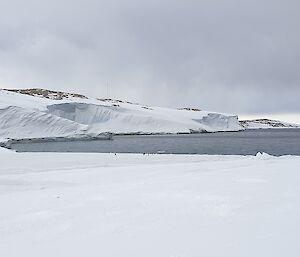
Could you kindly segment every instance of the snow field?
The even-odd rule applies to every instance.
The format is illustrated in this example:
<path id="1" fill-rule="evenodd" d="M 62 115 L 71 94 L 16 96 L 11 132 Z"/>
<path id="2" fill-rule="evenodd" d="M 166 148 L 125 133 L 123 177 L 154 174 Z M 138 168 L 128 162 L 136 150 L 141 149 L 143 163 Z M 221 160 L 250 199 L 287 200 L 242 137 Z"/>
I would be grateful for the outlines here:
<path id="1" fill-rule="evenodd" d="M 29 256 L 70 257 L 82 256 L 163 257 L 197 257 L 201 256 L 210 257 L 241 257 L 267 257 L 294 257 L 299 256 L 300 246 L 298 242 L 300 222 L 300 172 L 300 157 L 291 156 L 275 157 L 266 155 L 250 156 L 218 156 L 99 154 L 25 153 L 19 154 L 0 149 L 0 256 L 11 257 Z"/>

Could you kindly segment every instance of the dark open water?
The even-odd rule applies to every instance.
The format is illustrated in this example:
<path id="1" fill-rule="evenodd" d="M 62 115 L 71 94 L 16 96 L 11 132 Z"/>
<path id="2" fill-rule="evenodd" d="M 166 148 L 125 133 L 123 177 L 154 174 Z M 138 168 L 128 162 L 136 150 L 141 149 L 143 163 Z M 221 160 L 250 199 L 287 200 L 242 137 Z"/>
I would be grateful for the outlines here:
<path id="1" fill-rule="evenodd" d="M 140 136 L 114 136 L 112 140 L 75 141 L 67 142 L 53 142 L 31 143 L 16 143 L 12 144 L 11 148 L 21 152 L 96 152 L 105 153 L 109 152 L 118 153 L 150 153 L 183 154 L 192 154 L 243 155 L 254 155 L 258 152 L 265 152 L 272 155 L 300 155 L 300 129 L 272 129 L 270 130 L 252 130 L 236 132 L 227 132 L 181 135 L 162 135 Z"/>

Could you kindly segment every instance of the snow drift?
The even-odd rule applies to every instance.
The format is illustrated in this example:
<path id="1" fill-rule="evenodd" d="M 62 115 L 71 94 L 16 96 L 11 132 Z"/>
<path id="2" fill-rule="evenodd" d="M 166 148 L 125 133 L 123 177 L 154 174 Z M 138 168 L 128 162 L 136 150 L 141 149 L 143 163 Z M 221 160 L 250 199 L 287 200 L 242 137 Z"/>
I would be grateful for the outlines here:
<path id="1" fill-rule="evenodd" d="M 118 133 L 146 134 L 151 133 L 180 133 L 203 132 L 230 131 L 242 130 L 243 128 L 239 123 L 237 116 L 209 112 L 186 108 L 181 110 L 165 108 L 144 106 L 118 100 L 106 99 L 95 99 L 77 94 L 71 94 L 41 89 L 11 90 L 6 90 L 2 89 L 0 92 L 0 138 L 10 138 L 14 139 L 29 138 L 52 137 L 78 137 L 86 135 L 95 136 L 105 132 Z"/>

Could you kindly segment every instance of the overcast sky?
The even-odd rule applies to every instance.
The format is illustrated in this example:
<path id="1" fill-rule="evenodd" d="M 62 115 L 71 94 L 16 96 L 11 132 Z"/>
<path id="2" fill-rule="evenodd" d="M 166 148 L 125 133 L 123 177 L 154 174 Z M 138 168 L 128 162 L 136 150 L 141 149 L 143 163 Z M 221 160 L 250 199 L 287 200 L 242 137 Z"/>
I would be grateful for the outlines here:
<path id="1" fill-rule="evenodd" d="M 147 104 L 175 107 L 190 106 L 208 110 L 240 114 L 283 114 L 297 116 L 300 112 L 300 0 L 284 0 L 280 1 L 272 0 L 249 1 L 237 0 L 191 0 L 173 1 L 153 0 L 149 1 L 137 0 L 99 1 L 93 0 L 0 0 L 0 87 L 7 88 L 38 87 L 77 92 L 93 96 L 119 98 Z"/>

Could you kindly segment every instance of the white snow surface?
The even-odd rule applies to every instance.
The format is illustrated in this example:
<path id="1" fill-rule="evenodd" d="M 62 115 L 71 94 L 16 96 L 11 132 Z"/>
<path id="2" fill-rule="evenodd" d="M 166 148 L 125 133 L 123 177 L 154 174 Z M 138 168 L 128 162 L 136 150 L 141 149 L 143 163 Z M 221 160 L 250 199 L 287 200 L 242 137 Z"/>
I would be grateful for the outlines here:
<path id="1" fill-rule="evenodd" d="M 300 157 L 292 156 L 274 157 L 264 154 L 256 156 L 216 156 L 101 154 L 51 153 L 14 153 L 0 148 L 0 256 L 7 257 L 29 256 L 34 257 L 96 257 L 100 256 L 111 257 L 121 256 L 126 257 L 203 257 L 298 257 L 300 252 L 299 236 L 300 218 Z"/>
<path id="2" fill-rule="evenodd" d="M 237 116 L 202 111 L 180 110 L 156 107 L 151 107 L 114 100 L 105 100 L 89 98 L 70 97 L 57 100 L 11 92 L 4 90 L 0 90 L 0 138 L 11 138 L 15 139 L 26 138 L 53 137 L 71 137 L 85 135 L 89 135 L 94 136 L 104 132 L 121 133 L 188 133 L 192 131 L 200 132 L 203 131 L 213 132 L 218 131 L 235 131 L 244 129 L 239 123 Z"/>

